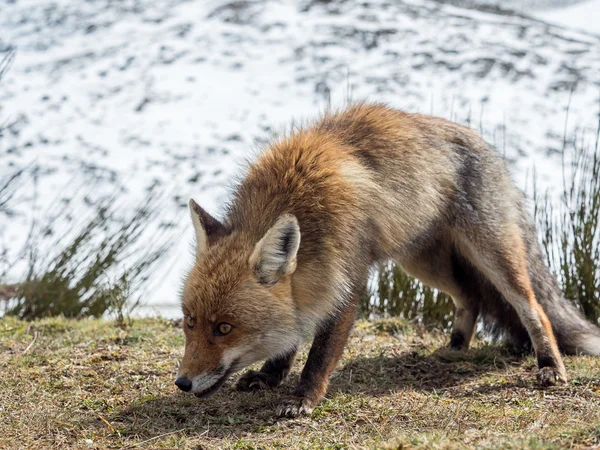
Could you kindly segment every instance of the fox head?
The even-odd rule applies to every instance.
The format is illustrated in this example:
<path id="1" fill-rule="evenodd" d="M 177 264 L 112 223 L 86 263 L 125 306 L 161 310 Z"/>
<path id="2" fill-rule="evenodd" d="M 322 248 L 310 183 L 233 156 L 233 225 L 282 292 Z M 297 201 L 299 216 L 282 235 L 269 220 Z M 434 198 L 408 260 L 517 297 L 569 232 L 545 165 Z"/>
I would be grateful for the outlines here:
<path id="1" fill-rule="evenodd" d="M 291 278 L 296 266 L 296 258 L 300 242 L 300 230 L 296 216 L 286 214 L 279 217 L 261 237 L 256 235 L 256 230 L 237 229 L 224 225 L 205 211 L 191 199 L 190 210 L 196 237 L 196 261 L 185 281 L 182 293 L 183 327 L 186 342 L 184 355 L 178 371 L 176 385 L 184 391 L 190 391 L 200 398 L 212 394 L 235 372 L 251 364 L 286 352 L 298 345 L 297 323 L 292 295 Z"/>

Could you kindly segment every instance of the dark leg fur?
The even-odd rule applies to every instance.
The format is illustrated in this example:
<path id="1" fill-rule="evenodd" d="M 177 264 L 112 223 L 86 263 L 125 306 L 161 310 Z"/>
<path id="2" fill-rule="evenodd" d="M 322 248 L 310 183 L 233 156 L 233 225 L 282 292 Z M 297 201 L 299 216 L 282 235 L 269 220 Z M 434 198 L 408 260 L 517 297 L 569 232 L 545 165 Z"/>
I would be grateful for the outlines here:
<path id="1" fill-rule="evenodd" d="M 488 279 L 453 247 L 452 254 L 452 269 L 457 285 L 461 286 L 462 291 L 468 293 L 463 297 L 470 302 L 464 306 L 476 312 L 481 319 L 485 335 L 497 341 L 504 341 L 509 352 L 520 356 L 528 354 L 532 351 L 531 341 L 526 329 L 522 324 L 516 311 Z M 464 333 L 455 326 L 451 338 L 450 347 L 457 349 L 469 348 L 464 342 Z"/>
<path id="2" fill-rule="evenodd" d="M 278 387 L 287 376 L 292 366 L 297 350 L 293 349 L 288 354 L 268 360 L 264 364 L 259 371 L 249 370 L 239 379 L 236 385 L 236 389 L 243 391 L 253 391 L 265 389 L 272 389 Z"/>
<path id="3" fill-rule="evenodd" d="M 468 349 L 473 336 L 480 308 L 480 303 L 485 300 L 482 296 L 481 281 L 481 277 L 465 258 L 461 257 L 456 248 L 453 245 L 450 251 L 450 261 L 452 276 L 456 285 L 459 288 L 460 296 L 454 296 L 454 302 L 456 307 L 452 332 L 450 342 L 450 347 L 457 350 L 464 350 Z"/>
<path id="4" fill-rule="evenodd" d="M 278 416 L 293 417 L 303 414 L 310 414 L 326 393 L 330 374 L 335 368 L 343 352 L 356 315 L 356 304 L 353 302 L 336 316 L 329 319 L 321 326 L 316 335 L 309 353 L 307 361 L 301 375 L 300 381 L 295 390 L 293 396 L 285 400 L 277 409 Z"/>
<path id="5" fill-rule="evenodd" d="M 450 342 L 450 347 L 456 350 L 464 349 L 465 345 L 465 340 L 466 340 L 463 332 L 459 330 L 454 330 L 451 335 Z"/>

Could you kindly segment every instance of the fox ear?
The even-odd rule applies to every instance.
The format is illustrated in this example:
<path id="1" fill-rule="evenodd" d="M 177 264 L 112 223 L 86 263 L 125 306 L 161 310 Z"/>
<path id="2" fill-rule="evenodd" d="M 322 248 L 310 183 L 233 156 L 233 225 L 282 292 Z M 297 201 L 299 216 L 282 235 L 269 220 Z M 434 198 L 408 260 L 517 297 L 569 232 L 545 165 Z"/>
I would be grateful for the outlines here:
<path id="1" fill-rule="evenodd" d="M 298 222 L 295 216 L 289 214 L 285 214 L 279 218 L 273 227 L 269 229 L 262 239 L 257 243 L 249 260 L 256 276 L 262 284 L 274 285 L 282 275 L 288 275 L 293 273 L 296 267 L 296 257 L 300 242 L 300 231 Z"/>
<path id="2" fill-rule="evenodd" d="M 203 255 L 211 238 L 224 234 L 226 228 L 218 220 L 214 218 L 202 208 L 192 199 L 190 199 L 189 204 L 191 216 L 196 236 L 196 255 L 198 259 Z"/>

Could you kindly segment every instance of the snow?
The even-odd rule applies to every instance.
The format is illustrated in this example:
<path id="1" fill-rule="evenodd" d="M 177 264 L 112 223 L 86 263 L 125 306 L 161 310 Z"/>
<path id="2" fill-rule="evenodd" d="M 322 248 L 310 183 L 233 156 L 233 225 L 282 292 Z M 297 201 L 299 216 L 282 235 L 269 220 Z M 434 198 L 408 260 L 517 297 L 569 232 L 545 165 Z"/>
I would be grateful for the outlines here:
<path id="1" fill-rule="evenodd" d="M 586 31 L 593 10 L 577 20 L 574 10 L 599 4 L 594 0 L 565 8 L 571 28 L 550 25 L 521 15 L 500 14 L 445 4 L 433 0 L 300 2 L 272 1 L 185 0 L 71 2 L 46 0 L 17 0 L 0 6 L 0 49 L 17 46 L 17 57 L 6 78 L 0 84 L 0 118 L 12 123 L 1 144 L 0 177 L 30 164 L 40 167 L 35 191 L 31 182 L 21 190 L 15 216 L 0 223 L 0 238 L 13 254 L 22 246 L 33 218 L 44 216 L 38 205 L 51 205 L 56 199 L 77 197 L 72 179 L 87 183 L 99 192 L 123 188 L 123 203 L 137 204 L 150 184 L 157 183 L 171 200 L 162 217 L 178 224 L 179 242 L 152 292 L 142 313 L 157 311 L 166 316 L 178 316 L 178 291 L 184 271 L 192 263 L 189 248 L 193 235 L 185 207 L 190 196 L 216 216 L 246 164 L 265 143 L 294 123 L 315 117 L 329 106 L 339 107 L 349 99 L 386 102 L 402 109 L 439 115 L 474 127 L 507 156 L 519 185 L 524 187 L 534 163 L 542 186 L 557 185 L 566 111 L 569 106 L 568 135 L 576 133 L 591 144 L 598 120 L 600 85 L 600 37 Z M 18 278 L 18 269 L 9 275 Z"/>
<path id="2" fill-rule="evenodd" d="M 566 7 L 549 9 L 540 11 L 533 14 L 536 17 L 551 23 L 586 31 L 600 35 L 600 0 L 589 0 Z"/>

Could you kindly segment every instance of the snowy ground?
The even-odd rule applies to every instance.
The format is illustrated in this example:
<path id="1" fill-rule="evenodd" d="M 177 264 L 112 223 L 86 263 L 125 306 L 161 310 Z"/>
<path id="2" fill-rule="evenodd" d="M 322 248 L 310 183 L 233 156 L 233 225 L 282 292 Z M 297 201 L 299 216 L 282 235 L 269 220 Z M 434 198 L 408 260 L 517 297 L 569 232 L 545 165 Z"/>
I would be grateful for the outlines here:
<path id="1" fill-rule="evenodd" d="M 537 17 L 548 22 L 561 25 L 568 27 L 575 27 L 596 34 L 600 36 L 600 0 L 588 0 L 563 8 L 551 8 L 545 9 L 534 14 Z"/>
<path id="2" fill-rule="evenodd" d="M 600 35 L 600 0 L 488 0 L 461 0 L 466 2 L 471 1 L 477 5 L 494 7 L 519 11 L 550 23 L 586 31 Z"/>
<path id="3" fill-rule="evenodd" d="M 0 51 L 16 45 L 17 57 L 7 77 L 0 84 L 0 118 L 12 124 L 1 145 L 0 177 L 31 163 L 39 167 L 37 184 L 29 183 L 21 189 L 16 215 L 0 222 L 0 238 L 14 252 L 21 246 L 32 218 L 41 214 L 37 205 L 50 204 L 58 197 L 76 197 L 73 180 L 93 180 L 98 190 L 124 186 L 124 202 L 138 202 L 146 186 L 157 182 L 174 199 L 163 215 L 179 222 L 181 238 L 168 274 L 160 273 L 161 283 L 147 299 L 146 313 L 156 310 L 166 315 L 177 315 L 177 291 L 184 268 L 189 264 L 190 227 L 182 209 L 190 195 L 216 215 L 234 177 L 242 172 L 243 162 L 260 148 L 262 143 L 294 121 L 313 117 L 330 103 L 340 107 L 347 99 L 381 101 L 406 110 L 430 113 L 472 125 L 505 154 L 521 187 L 534 163 L 544 187 L 559 184 L 559 167 L 567 105 L 569 109 L 568 132 L 590 145 L 595 137 L 600 99 L 600 34 L 589 33 L 589 18 L 597 15 L 599 0 L 578 3 L 561 10 L 535 10 L 536 17 L 568 25 L 554 26 L 518 13 L 452 5 L 433 0 L 299 1 L 233 1 L 229 0 L 83 1 L 17 0 L 0 3 Z M 578 20 L 574 11 L 589 7 Z"/>

